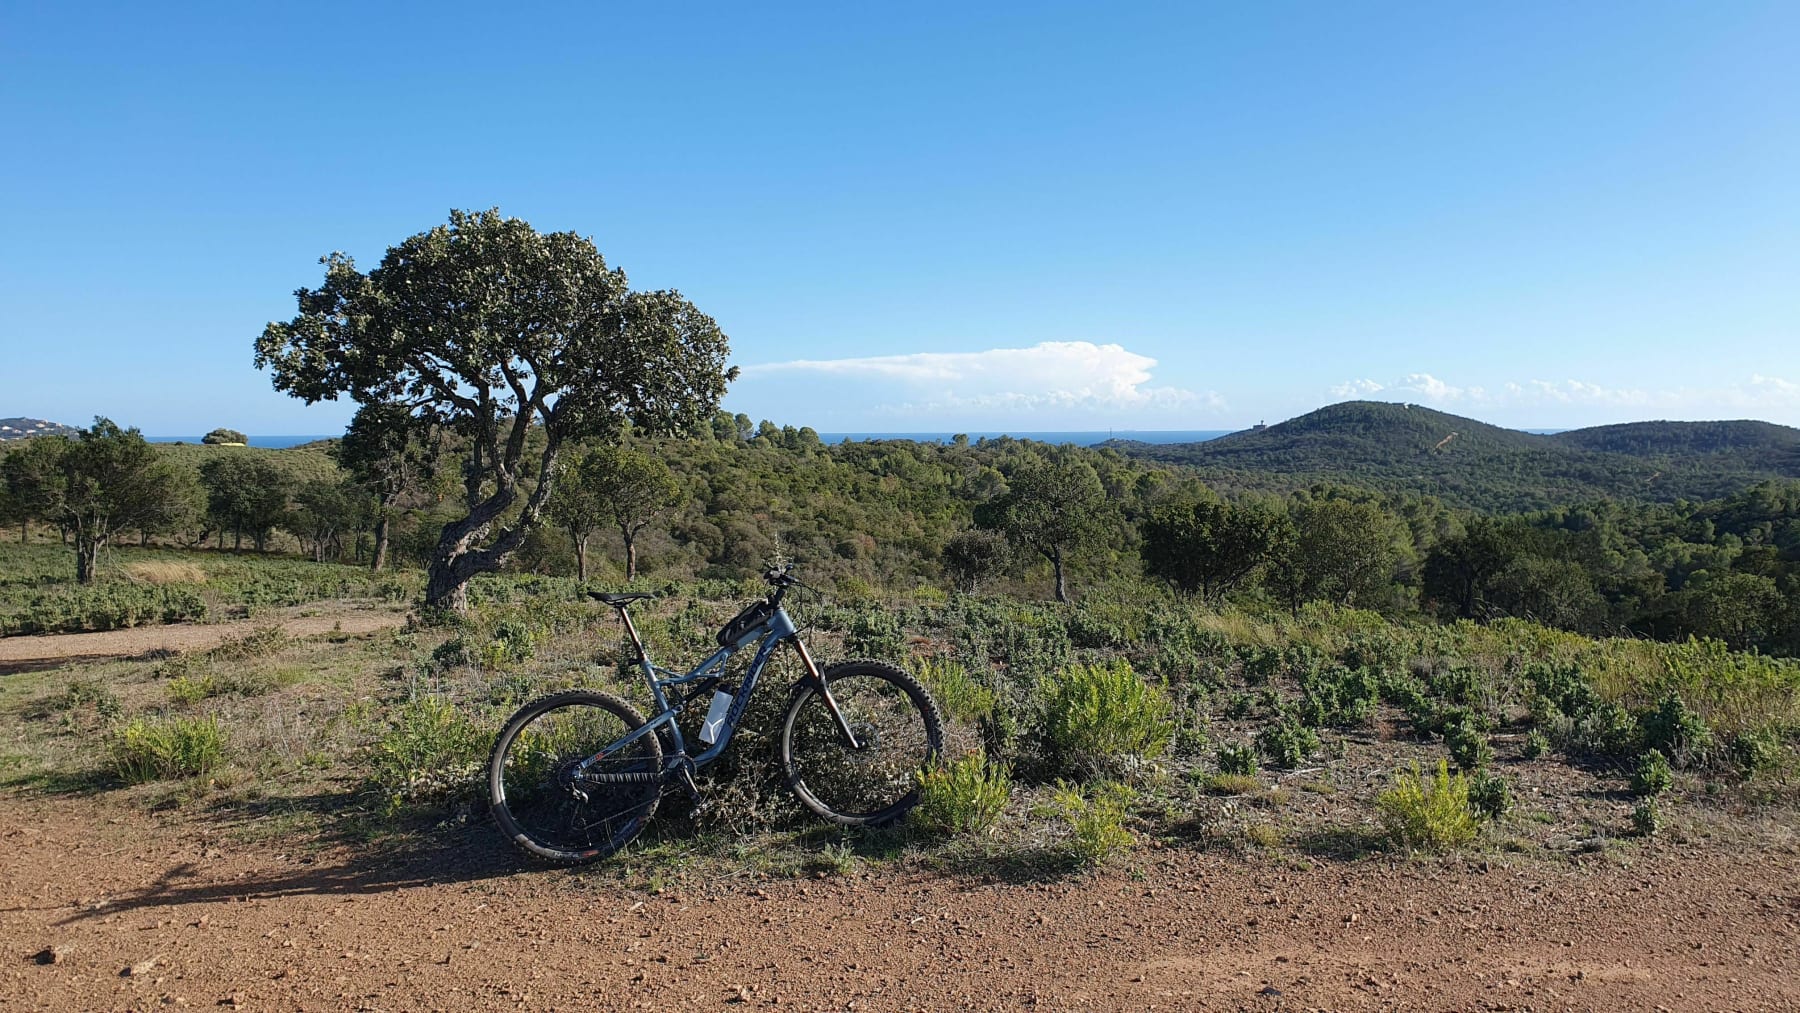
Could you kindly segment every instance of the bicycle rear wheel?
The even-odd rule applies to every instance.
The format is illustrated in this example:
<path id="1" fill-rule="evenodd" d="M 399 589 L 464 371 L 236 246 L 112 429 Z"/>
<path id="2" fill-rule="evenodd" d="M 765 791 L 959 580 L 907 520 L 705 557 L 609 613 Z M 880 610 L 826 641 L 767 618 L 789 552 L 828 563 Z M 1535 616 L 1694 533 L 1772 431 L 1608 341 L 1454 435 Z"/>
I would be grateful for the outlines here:
<path id="1" fill-rule="evenodd" d="M 781 746 L 786 781 L 803 804 L 824 818 L 848 826 L 883 825 L 901 817 L 918 802 L 917 772 L 937 755 L 942 745 L 941 721 L 935 705 L 923 687 L 907 673 L 882 662 L 859 660 L 830 666 L 821 673 L 831 695 L 858 742 L 852 749 L 816 686 L 807 681 L 797 687 L 784 722 Z"/>
<path id="2" fill-rule="evenodd" d="M 554 694 L 529 702 L 511 717 L 495 741 L 488 769 L 490 808 L 496 823 L 518 847 L 541 859 L 560 864 L 579 864 L 603 859 L 622 848 L 640 833 L 655 811 L 661 795 L 662 749 L 656 733 L 646 734 L 578 774 L 575 766 L 645 723 L 635 708 L 610 694 L 583 690 Z M 643 775 L 626 783 L 598 782 L 592 775 Z"/>

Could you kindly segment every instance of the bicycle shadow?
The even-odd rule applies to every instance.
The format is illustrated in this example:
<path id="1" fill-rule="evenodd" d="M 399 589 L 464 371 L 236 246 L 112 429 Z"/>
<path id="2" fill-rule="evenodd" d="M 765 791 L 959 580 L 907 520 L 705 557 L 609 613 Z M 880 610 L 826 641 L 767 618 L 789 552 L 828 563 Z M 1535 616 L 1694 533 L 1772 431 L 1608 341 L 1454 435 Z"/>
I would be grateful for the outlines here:
<path id="1" fill-rule="evenodd" d="M 85 908 L 57 923 L 65 925 L 124 912 L 199 904 L 227 903 L 309 896 L 353 896 L 382 894 L 404 889 L 480 882 L 512 876 L 528 868 L 515 850 L 484 822 L 460 826 L 441 826 L 406 835 L 402 840 L 369 842 L 346 835 L 326 835 L 326 846 L 321 853 L 272 857 L 278 868 L 241 871 L 216 850 L 207 850 L 198 858 L 171 866 L 148 885 Z M 233 852 L 243 854 L 245 845 L 232 845 Z M 254 846 L 267 850 L 279 846 L 265 843 Z"/>

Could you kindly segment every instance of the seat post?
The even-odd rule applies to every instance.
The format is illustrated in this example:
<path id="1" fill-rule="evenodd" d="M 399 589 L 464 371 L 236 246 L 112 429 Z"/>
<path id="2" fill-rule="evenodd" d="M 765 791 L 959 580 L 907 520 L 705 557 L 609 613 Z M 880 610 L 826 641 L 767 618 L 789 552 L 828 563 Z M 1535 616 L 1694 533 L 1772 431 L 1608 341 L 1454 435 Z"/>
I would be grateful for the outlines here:
<path id="1" fill-rule="evenodd" d="M 628 609 L 625 604 L 619 604 L 614 606 L 618 612 L 627 631 L 629 638 L 637 651 L 638 659 L 641 665 L 647 665 L 649 661 L 646 649 L 629 615 Z"/>

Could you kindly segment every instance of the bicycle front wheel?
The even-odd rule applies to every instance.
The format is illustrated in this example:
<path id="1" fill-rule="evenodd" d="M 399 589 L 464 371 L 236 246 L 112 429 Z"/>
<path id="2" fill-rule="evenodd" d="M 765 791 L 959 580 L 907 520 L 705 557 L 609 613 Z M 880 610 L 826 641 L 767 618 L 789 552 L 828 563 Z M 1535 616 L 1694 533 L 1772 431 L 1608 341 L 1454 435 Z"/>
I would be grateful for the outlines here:
<path id="1" fill-rule="evenodd" d="M 526 704 L 506 723 L 494 745 L 488 772 L 490 810 L 497 824 L 517 846 L 535 856 L 559 864 L 578 864 L 599 860 L 619 850 L 640 833 L 656 809 L 661 794 L 662 750 L 656 733 L 646 734 L 581 771 L 577 766 L 645 723 L 633 707 L 613 695 L 591 691 L 571 691 L 543 697 Z M 629 779 L 618 782 L 593 779 L 624 774 Z"/>
<path id="2" fill-rule="evenodd" d="M 818 688 L 809 681 L 797 686 L 782 729 L 781 750 L 786 782 L 805 806 L 826 819 L 847 826 L 883 825 L 901 817 L 918 802 L 916 774 L 939 753 L 942 743 L 941 721 L 935 705 L 919 682 L 892 665 L 873 661 L 853 661 L 830 666 L 821 673 L 830 695 L 857 742 L 852 747 Z"/>

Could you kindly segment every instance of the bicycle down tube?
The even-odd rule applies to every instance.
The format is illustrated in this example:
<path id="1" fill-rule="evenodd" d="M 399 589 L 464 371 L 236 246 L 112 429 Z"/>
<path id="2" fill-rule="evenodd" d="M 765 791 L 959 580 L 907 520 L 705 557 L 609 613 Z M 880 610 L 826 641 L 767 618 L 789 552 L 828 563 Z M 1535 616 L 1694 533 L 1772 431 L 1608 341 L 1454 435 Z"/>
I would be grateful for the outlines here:
<path id="1" fill-rule="evenodd" d="M 784 641 L 791 643 L 802 661 L 808 679 L 816 683 L 824 703 L 848 746 L 853 750 L 862 748 L 832 695 L 809 651 L 796 635 L 798 628 L 779 605 L 765 621 L 747 631 L 734 645 L 720 648 L 685 675 L 654 665 L 626 610 L 620 610 L 628 635 L 639 655 L 639 664 L 658 713 L 629 734 L 613 742 L 576 766 L 577 777 L 595 783 L 640 783 L 662 780 L 685 763 L 701 768 L 719 757 L 729 744 L 774 649 Z M 692 696 L 671 705 L 666 691 L 714 677 L 715 670 L 758 636 L 762 639 L 728 710 L 717 740 L 697 755 L 688 756 L 685 737 L 676 719 Z M 665 734 L 674 750 L 661 772 L 589 773 L 590 767 L 647 735 Z"/>

